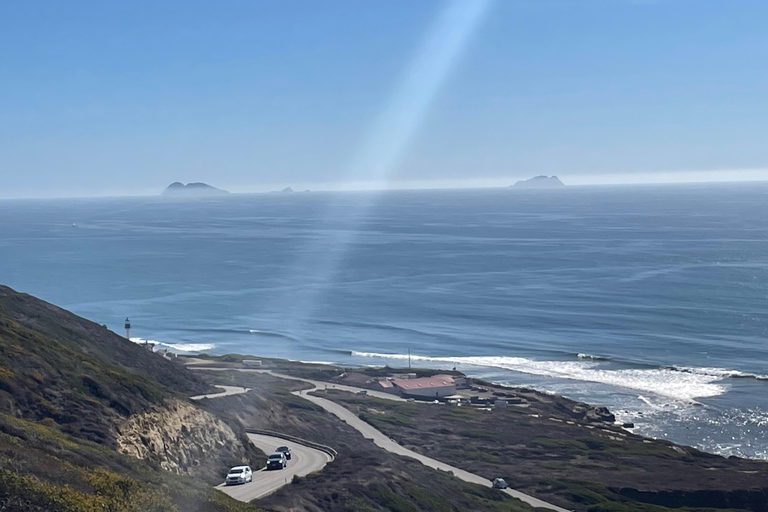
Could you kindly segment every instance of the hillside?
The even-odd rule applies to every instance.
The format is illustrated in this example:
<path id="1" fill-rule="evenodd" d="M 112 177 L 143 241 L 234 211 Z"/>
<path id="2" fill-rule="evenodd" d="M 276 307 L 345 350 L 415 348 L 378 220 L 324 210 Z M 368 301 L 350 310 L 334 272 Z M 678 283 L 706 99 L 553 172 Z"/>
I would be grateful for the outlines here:
<path id="1" fill-rule="evenodd" d="M 58 424 L 62 431 L 114 447 L 113 425 L 122 418 L 147 410 L 169 398 L 202 393 L 209 389 L 207 385 L 179 366 L 152 353 L 97 324 L 86 320 L 55 306 L 0 285 L 0 411 L 32 420 L 51 419 Z"/>
<path id="2" fill-rule="evenodd" d="M 233 501 L 201 481 L 181 475 L 201 477 L 209 483 L 221 481 L 221 472 L 231 465 L 251 461 L 258 465 L 263 454 L 244 443 L 244 433 L 237 423 L 230 425 L 189 403 L 186 396 L 205 392 L 211 388 L 181 366 L 148 351 L 101 326 L 31 296 L 0 286 L 0 510 L 115 510 L 203 510 L 257 510 Z M 151 435 L 138 435 L 137 424 Z M 174 430 L 171 426 L 181 424 L 185 427 Z"/>

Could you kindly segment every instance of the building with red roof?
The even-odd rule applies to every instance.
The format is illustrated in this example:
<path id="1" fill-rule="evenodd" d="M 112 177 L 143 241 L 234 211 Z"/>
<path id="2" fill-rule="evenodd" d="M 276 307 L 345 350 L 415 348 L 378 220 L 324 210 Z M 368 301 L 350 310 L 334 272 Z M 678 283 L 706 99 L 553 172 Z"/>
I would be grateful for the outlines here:
<path id="1" fill-rule="evenodd" d="M 391 381 L 394 388 L 400 395 L 417 398 L 428 398 L 439 399 L 456 393 L 456 386 L 453 375 L 435 375 L 431 377 L 404 379 L 396 379 Z"/>

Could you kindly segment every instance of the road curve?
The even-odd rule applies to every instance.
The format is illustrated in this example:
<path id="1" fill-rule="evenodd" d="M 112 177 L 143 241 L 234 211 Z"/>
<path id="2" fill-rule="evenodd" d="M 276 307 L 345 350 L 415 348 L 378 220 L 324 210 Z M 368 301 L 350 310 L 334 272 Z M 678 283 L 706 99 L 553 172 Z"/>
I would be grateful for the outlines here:
<path id="1" fill-rule="evenodd" d="M 235 370 L 243 372 L 265 373 L 281 378 L 306 382 L 312 384 L 314 388 L 291 393 L 312 402 L 338 417 L 357 430 L 367 439 L 371 439 L 378 446 L 392 453 L 415 459 L 429 467 L 452 473 L 456 477 L 464 481 L 488 487 L 492 485 L 488 479 L 415 452 L 400 445 L 369 424 L 360 419 L 353 413 L 341 405 L 321 397 L 309 395 L 309 393 L 329 387 L 352 392 L 363 390 L 358 388 L 285 375 L 266 370 L 222 368 L 192 368 L 196 370 Z M 568 510 L 513 489 L 505 489 L 504 492 L 532 506 L 560 512 L 572 512 Z M 366 390 L 368 395 L 390 400 L 403 401 L 402 398 L 386 393 L 376 391 Z"/>
<path id="2" fill-rule="evenodd" d="M 188 370 L 203 371 L 236 371 L 246 373 L 258 373 L 267 374 L 286 379 L 299 381 L 312 384 L 318 389 L 334 389 L 346 391 L 354 393 L 360 391 L 365 391 L 368 396 L 389 400 L 402 402 L 406 400 L 399 396 L 384 392 L 345 385 L 338 384 L 282 374 L 275 373 L 271 370 L 263 369 L 234 368 L 226 367 L 201 367 L 187 366 Z M 228 387 L 226 386 L 216 386 L 219 387 Z"/>
<path id="3" fill-rule="evenodd" d="M 221 484 L 216 488 L 235 499 L 246 502 L 265 496 L 273 492 L 292 481 L 294 475 L 299 476 L 305 476 L 315 471 L 321 470 L 326 464 L 332 460 L 329 454 L 297 443 L 286 441 L 280 438 L 256 434 L 248 434 L 250 441 L 265 453 L 270 454 L 279 446 L 285 445 L 291 447 L 292 457 L 287 467 L 281 470 L 261 470 L 253 473 L 253 481 L 242 485 L 228 486 Z"/>
<path id="4" fill-rule="evenodd" d="M 215 398 L 233 395 L 245 393 L 251 389 L 248 388 L 233 386 L 215 385 L 215 387 L 225 390 L 222 392 L 210 394 L 194 396 L 190 397 L 191 400 L 199 400 L 205 398 Z"/>
<path id="5" fill-rule="evenodd" d="M 322 407 L 327 411 L 335 415 L 360 432 L 365 438 L 370 439 L 378 446 L 392 453 L 412 458 L 431 468 L 453 473 L 454 476 L 466 482 L 482 485 L 486 487 L 491 487 L 491 483 L 488 479 L 415 452 L 402 446 L 397 443 L 344 407 L 327 399 L 308 394 L 319 389 L 317 386 L 313 389 L 292 392 L 293 394 L 306 399 Z M 571 512 L 566 509 L 562 508 L 516 490 L 512 489 L 505 489 L 504 492 L 534 507 L 544 508 L 558 512 Z M 276 376 L 281 377 L 281 375 L 272 373 Z"/>

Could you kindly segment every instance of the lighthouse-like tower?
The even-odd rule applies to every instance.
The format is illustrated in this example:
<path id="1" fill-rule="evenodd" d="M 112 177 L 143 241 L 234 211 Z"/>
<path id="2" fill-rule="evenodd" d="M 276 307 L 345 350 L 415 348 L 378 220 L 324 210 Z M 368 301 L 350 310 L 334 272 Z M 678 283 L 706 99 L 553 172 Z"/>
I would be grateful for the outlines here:
<path id="1" fill-rule="evenodd" d="M 126 318 L 125 321 L 126 339 L 130 341 L 130 332 L 131 326 L 129 318 Z"/>

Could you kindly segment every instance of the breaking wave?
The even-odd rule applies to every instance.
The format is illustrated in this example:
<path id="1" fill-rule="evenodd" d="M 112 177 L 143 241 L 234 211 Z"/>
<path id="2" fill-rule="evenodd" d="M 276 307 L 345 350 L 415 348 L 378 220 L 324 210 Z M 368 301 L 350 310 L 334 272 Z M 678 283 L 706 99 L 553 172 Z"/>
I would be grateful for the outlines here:
<path id="1" fill-rule="evenodd" d="M 768 381 L 768 375 L 763 375 L 728 369 L 718 368 L 697 367 L 675 366 L 670 367 L 670 369 L 681 372 L 703 375 L 708 375 L 721 378 L 750 379 L 765 381 Z"/>
<path id="2" fill-rule="evenodd" d="M 697 398 L 717 396 L 726 392 L 726 385 L 721 381 L 737 373 L 730 370 L 701 368 L 700 369 L 664 367 L 643 369 L 606 369 L 600 367 L 600 360 L 583 358 L 578 361 L 544 361 L 518 357 L 496 356 L 440 357 L 410 355 L 411 361 L 418 361 L 503 369 L 518 372 L 552 378 L 575 380 L 602 384 L 644 392 L 679 400 L 692 401 Z M 352 351 L 352 356 L 375 358 L 405 360 L 410 356 L 406 354 L 388 354 Z"/>
<path id="3" fill-rule="evenodd" d="M 129 340 L 138 344 L 149 343 L 153 344 L 155 348 L 160 347 L 169 349 L 173 352 L 202 352 L 211 350 L 215 348 L 215 344 L 205 343 L 167 343 L 155 340 L 149 340 L 137 337 L 133 337 Z"/>

